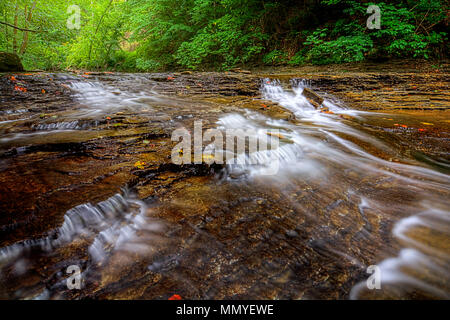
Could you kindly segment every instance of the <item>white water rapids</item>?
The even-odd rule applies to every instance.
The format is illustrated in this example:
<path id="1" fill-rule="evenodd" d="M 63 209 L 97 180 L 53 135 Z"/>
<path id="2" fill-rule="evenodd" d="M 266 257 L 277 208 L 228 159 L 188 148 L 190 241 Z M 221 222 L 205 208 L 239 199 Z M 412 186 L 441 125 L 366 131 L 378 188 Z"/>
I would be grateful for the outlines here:
<path id="1" fill-rule="evenodd" d="M 242 115 L 238 114 L 227 115 L 219 120 L 219 127 L 225 129 L 250 128 L 256 130 L 263 128 L 277 128 L 286 142 L 281 142 L 279 155 L 280 169 L 276 175 L 262 177 L 268 182 L 285 186 L 287 181 L 294 183 L 305 180 L 315 180 L 325 184 L 331 180 L 330 176 L 344 176 L 350 172 L 359 178 L 348 181 L 342 180 L 336 188 L 359 198 L 361 211 L 372 210 L 382 217 L 400 214 L 409 216 L 396 222 L 392 231 L 393 235 L 404 247 L 397 256 L 378 262 L 381 278 L 381 284 L 389 288 L 394 297 L 401 297 L 406 292 L 418 290 L 443 299 L 450 299 L 450 252 L 448 246 L 450 242 L 450 200 L 439 193 L 447 194 L 450 189 L 450 177 L 411 160 L 403 159 L 407 164 L 398 163 L 384 160 L 366 151 L 356 144 L 342 137 L 342 135 L 351 136 L 395 157 L 395 152 L 392 148 L 376 138 L 347 124 L 339 118 L 340 113 L 363 119 L 366 113 L 350 110 L 339 106 L 328 100 L 323 103 L 333 114 L 322 113 L 315 109 L 302 94 L 305 85 L 304 81 L 291 81 L 291 90 L 284 89 L 280 82 L 265 79 L 262 89 L 263 98 L 278 103 L 295 114 L 298 123 L 294 124 L 281 120 L 275 120 L 250 111 Z M 419 195 L 415 200 L 406 202 L 380 198 L 375 195 L 360 195 L 353 190 L 353 184 L 359 180 L 365 180 L 367 176 L 376 176 L 391 179 L 399 186 Z M 267 168 L 273 164 L 273 157 L 264 158 L 256 154 L 258 166 L 250 165 L 246 168 L 239 167 L 239 171 L 246 171 L 249 177 L 258 177 L 262 172 L 260 162 L 265 160 Z M 367 288 L 365 281 L 353 287 L 350 297 L 356 300 Z M 416 238 L 415 232 L 420 232 L 421 227 L 431 234 L 430 238 Z M 434 235 L 437 240 L 444 239 L 445 244 L 432 242 Z M 433 275 L 431 284 L 427 276 L 431 271 Z M 237 169 L 232 165 L 231 171 Z"/>

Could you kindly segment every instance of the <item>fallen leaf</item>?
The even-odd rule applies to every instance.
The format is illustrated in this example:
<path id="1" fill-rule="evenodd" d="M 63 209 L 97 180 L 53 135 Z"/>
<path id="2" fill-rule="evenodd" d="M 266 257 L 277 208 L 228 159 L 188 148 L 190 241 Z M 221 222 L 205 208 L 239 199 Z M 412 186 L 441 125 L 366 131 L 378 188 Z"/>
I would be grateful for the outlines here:
<path id="1" fill-rule="evenodd" d="M 267 134 L 270 136 L 274 136 L 279 138 L 280 139 L 284 139 L 284 136 L 282 134 L 269 132 Z"/>
<path id="2" fill-rule="evenodd" d="M 182 300 L 181 296 L 177 294 L 172 295 L 169 299 L 168 297 L 168 300 Z"/>
<path id="3" fill-rule="evenodd" d="M 46 92 L 45 89 L 42 89 L 41 92 L 43 94 L 47 93 Z"/>
<path id="4" fill-rule="evenodd" d="M 215 156 L 211 154 L 205 154 L 207 155 L 203 155 L 202 158 L 203 162 L 208 162 L 210 160 L 215 159 Z"/>
<path id="5" fill-rule="evenodd" d="M 434 124 L 433 123 L 421 122 L 421 124 L 429 126 L 433 126 Z"/>
<path id="6" fill-rule="evenodd" d="M 18 86 L 16 85 L 14 89 L 17 91 L 26 92 L 27 92 L 27 89 L 23 87 Z"/>
<path id="7" fill-rule="evenodd" d="M 140 169 L 144 169 L 146 164 L 146 163 L 142 161 L 138 161 L 133 165 L 137 168 Z"/>

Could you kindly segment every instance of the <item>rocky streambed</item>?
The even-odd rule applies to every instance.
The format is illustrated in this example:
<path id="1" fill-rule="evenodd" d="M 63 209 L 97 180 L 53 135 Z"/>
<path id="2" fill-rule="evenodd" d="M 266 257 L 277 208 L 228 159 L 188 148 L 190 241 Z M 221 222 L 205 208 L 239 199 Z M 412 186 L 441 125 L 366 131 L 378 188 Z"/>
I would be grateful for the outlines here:
<path id="1" fill-rule="evenodd" d="M 403 69 L 390 65 L 376 71 L 367 66 L 362 69 L 342 71 L 321 69 L 261 70 L 257 72 L 129 74 L 104 72 L 3 74 L 0 82 L 0 299 L 42 298 L 47 299 L 166 299 L 175 294 L 187 299 L 261 299 L 448 298 L 450 290 L 449 265 L 449 102 L 448 70 Z M 204 132 L 208 129 L 277 129 L 280 140 L 280 168 L 275 175 L 262 175 L 272 156 L 256 154 L 257 166 L 244 164 L 238 168 L 225 164 L 173 164 L 172 156 L 178 142 L 171 139 L 173 132 L 181 127 L 193 133 L 194 122 L 200 120 Z M 371 264 L 381 269 L 382 289 L 370 290 L 365 284 Z M 79 266 L 82 282 L 81 289 L 70 289 L 67 284 L 69 266 Z M 302 94 L 304 88 L 312 89 L 324 98 L 322 110 L 314 108 Z"/>

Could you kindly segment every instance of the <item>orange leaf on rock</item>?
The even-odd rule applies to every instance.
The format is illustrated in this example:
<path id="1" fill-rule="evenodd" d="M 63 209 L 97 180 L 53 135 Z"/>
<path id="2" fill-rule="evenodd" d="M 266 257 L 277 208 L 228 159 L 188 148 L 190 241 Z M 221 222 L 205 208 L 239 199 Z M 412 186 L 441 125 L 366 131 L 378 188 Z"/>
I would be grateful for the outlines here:
<path id="1" fill-rule="evenodd" d="M 14 90 L 23 92 L 27 92 L 27 89 L 26 88 L 15 85 L 15 86 Z"/>
<path id="2" fill-rule="evenodd" d="M 146 164 L 146 163 L 142 161 L 138 161 L 133 165 L 137 168 L 140 169 L 144 169 Z"/>

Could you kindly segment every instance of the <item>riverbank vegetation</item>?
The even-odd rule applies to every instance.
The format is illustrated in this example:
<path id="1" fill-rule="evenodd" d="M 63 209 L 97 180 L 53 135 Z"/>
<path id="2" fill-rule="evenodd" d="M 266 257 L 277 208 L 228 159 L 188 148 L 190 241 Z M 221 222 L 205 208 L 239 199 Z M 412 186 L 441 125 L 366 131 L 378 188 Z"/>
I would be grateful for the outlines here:
<path id="1" fill-rule="evenodd" d="M 183 69 L 202 70 L 208 69 L 223 70 L 241 66 L 327 64 L 373 60 L 377 61 L 395 58 L 444 59 L 448 57 L 448 2 L 443 0 L 397 0 L 385 2 L 376 2 L 345 0 L 288 0 L 284 1 L 230 0 L 82 0 L 71 2 L 60 0 L 45 1 L 29 0 L 15 0 L 0 2 L 0 51 L 15 52 L 21 57 L 26 69 L 59 70 L 69 68 L 102 69 L 126 71 L 153 71 Z M 372 3 L 381 9 L 381 29 L 367 29 L 366 22 L 370 15 L 366 10 Z M 79 7 L 79 26 L 76 8 L 72 5 Z"/>

